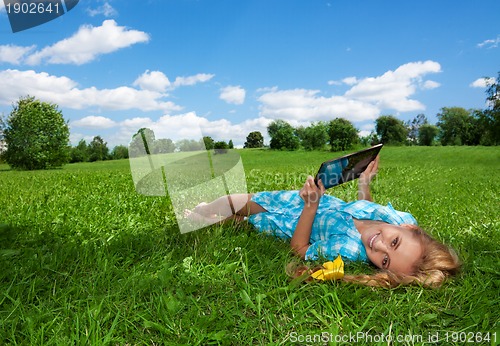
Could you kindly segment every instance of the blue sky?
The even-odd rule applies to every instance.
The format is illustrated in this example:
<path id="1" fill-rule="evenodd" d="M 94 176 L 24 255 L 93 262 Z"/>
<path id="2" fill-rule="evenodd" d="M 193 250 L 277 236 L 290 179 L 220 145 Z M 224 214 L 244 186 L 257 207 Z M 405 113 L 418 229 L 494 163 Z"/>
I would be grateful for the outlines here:
<path id="1" fill-rule="evenodd" d="M 348 119 L 365 135 L 374 129 L 375 119 L 381 115 L 392 114 L 405 121 L 423 112 L 433 124 L 441 107 L 485 108 L 485 77 L 496 77 L 500 67 L 500 25 L 497 19 L 500 8 L 499 0 L 465 1 L 419 1 L 249 0 L 169 0 L 125 1 L 81 0 L 73 10 L 47 24 L 12 34 L 4 5 L 0 4 L 0 113 L 8 115 L 17 99 L 27 94 L 58 105 L 70 125 L 72 144 L 100 134 L 111 146 L 128 143 L 132 135 L 141 127 L 153 128 L 158 138 L 178 139 L 196 137 L 201 132 L 218 140 L 230 140 L 241 147 L 250 131 L 261 131 L 268 141 L 266 127 L 274 119 L 283 119 L 295 126 L 341 117 Z"/>

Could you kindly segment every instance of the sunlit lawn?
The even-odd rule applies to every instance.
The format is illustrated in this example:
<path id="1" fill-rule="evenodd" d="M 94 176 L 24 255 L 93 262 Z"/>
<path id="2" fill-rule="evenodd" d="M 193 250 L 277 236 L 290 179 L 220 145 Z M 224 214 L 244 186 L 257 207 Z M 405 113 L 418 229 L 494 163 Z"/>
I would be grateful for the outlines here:
<path id="1" fill-rule="evenodd" d="M 247 225 L 215 227 L 180 235 L 168 197 L 143 197 L 135 192 L 127 160 L 67 165 L 60 170 L 25 172 L 10 171 L 5 164 L 0 167 L 0 344 L 19 344 L 206 345 L 289 344 L 296 341 L 300 344 L 330 341 L 349 341 L 346 336 L 357 335 L 360 343 L 376 340 L 383 335 L 407 339 L 392 344 L 418 344 L 439 339 L 440 344 L 461 344 L 473 337 L 484 344 L 494 344 L 495 330 L 499 338 L 500 231 L 499 208 L 500 149 L 493 147 L 386 147 L 382 149 L 380 172 L 373 185 L 374 199 L 381 204 L 392 203 L 396 209 L 412 212 L 423 228 L 457 250 L 464 264 L 460 276 L 436 290 L 413 287 L 384 290 L 343 283 L 297 284 L 289 280 L 283 268 L 293 259 L 286 243 L 259 234 Z M 321 162 L 341 154 L 326 152 L 278 152 L 263 150 L 240 150 L 250 191 L 300 188 L 307 174 L 314 174 Z M 347 183 L 328 192 L 347 201 L 356 198 L 356 183 Z M 374 270 L 369 265 L 352 264 L 346 267 L 346 272 L 366 272 Z"/>

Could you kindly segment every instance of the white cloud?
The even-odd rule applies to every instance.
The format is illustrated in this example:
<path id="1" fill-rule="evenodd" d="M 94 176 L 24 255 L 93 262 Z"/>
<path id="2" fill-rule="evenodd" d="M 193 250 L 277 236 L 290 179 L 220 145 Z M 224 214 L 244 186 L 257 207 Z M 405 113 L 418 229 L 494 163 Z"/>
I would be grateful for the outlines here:
<path id="1" fill-rule="evenodd" d="M 496 48 L 499 46 L 500 42 L 500 35 L 499 35 L 494 39 L 489 39 L 477 44 L 477 47 L 481 48 L 485 48 L 489 49 Z"/>
<path id="2" fill-rule="evenodd" d="M 495 78 L 489 77 L 485 77 L 477 79 L 469 85 L 470 87 L 479 88 L 486 88 L 495 83 Z"/>
<path id="3" fill-rule="evenodd" d="M 191 86 L 200 83 L 207 82 L 215 76 L 212 74 L 208 74 L 202 73 L 191 76 L 185 77 L 177 77 L 173 83 L 171 83 L 167 76 L 163 72 L 159 71 L 151 71 L 147 70 L 140 76 L 134 81 L 133 85 L 138 86 L 142 89 L 151 91 L 164 92 L 168 90 L 172 90 L 179 87 L 184 86 Z"/>
<path id="4" fill-rule="evenodd" d="M 328 97 L 318 96 L 319 90 L 293 89 L 295 90 L 272 91 L 261 95 L 258 99 L 261 103 L 260 114 L 265 117 L 270 117 L 275 119 L 311 121 L 318 120 L 328 120 L 335 116 L 345 117 L 352 121 L 359 121 L 367 119 L 375 119 L 379 112 L 378 108 L 368 103 L 363 102 L 347 98 L 343 96 L 334 96 Z"/>
<path id="5" fill-rule="evenodd" d="M 20 65 L 26 55 L 27 54 L 35 49 L 35 45 L 24 47 L 13 45 L 0 45 L 0 63 L 6 62 L 12 64 L 16 65 Z"/>
<path id="6" fill-rule="evenodd" d="M 32 65 L 36 65 L 44 62 L 52 64 L 71 64 L 80 65 L 94 60 L 99 56 L 103 54 L 107 54 L 132 45 L 138 43 L 148 42 L 150 38 L 148 34 L 144 32 L 135 30 L 130 30 L 122 26 L 118 26 L 114 20 L 105 20 L 100 27 L 94 27 L 90 25 L 85 25 L 80 27 L 77 33 L 70 37 L 60 41 L 51 46 L 46 47 L 41 50 L 34 53 L 26 59 L 26 63 Z"/>
<path id="7" fill-rule="evenodd" d="M 356 85 L 354 84 L 358 83 L 358 79 L 355 77 L 347 77 L 342 80 L 343 83 L 349 85 Z"/>
<path id="8" fill-rule="evenodd" d="M 240 105 L 244 103 L 245 99 L 246 93 L 245 89 L 241 88 L 241 86 L 228 86 L 221 89 L 220 98 L 221 99 L 228 103 L 233 104 Z"/>
<path id="9" fill-rule="evenodd" d="M 87 13 L 92 17 L 99 15 L 102 15 L 106 17 L 112 17 L 117 15 L 118 14 L 116 10 L 107 2 L 106 1 L 103 5 L 98 7 L 94 9 L 89 8 L 87 9 Z"/>
<path id="10" fill-rule="evenodd" d="M 182 86 L 189 86 L 194 85 L 198 83 L 201 83 L 206 82 L 213 78 L 216 75 L 212 74 L 201 73 L 192 76 L 184 77 L 177 77 L 174 82 L 172 86 L 175 88 Z"/>
<path id="11" fill-rule="evenodd" d="M 267 127 L 272 120 L 262 117 L 247 120 L 236 124 L 226 119 L 209 120 L 206 118 L 198 116 L 194 111 L 181 114 L 173 115 L 164 115 L 156 120 L 146 117 L 137 117 L 117 122 L 105 117 L 91 116 L 70 123 L 71 127 L 85 127 L 97 130 L 113 128 L 113 133 L 105 137 L 110 147 L 118 145 L 128 145 L 133 135 L 141 128 L 148 128 L 153 130 L 157 139 L 163 138 L 167 138 L 177 141 L 183 139 L 193 139 L 198 140 L 203 136 L 210 136 L 216 140 L 232 141 L 237 146 L 242 147 L 249 133 L 253 131 L 260 131 L 268 143 Z M 85 136 L 83 134 L 72 136 L 71 143 L 76 143 Z M 300 123 L 291 122 L 294 127 Z"/>
<path id="12" fill-rule="evenodd" d="M 434 89 L 440 87 L 440 83 L 434 81 L 428 80 L 429 81 L 425 81 L 422 85 L 422 89 L 426 89 L 429 90 Z"/>
<path id="13" fill-rule="evenodd" d="M 257 99 L 261 102 L 260 111 L 261 116 L 277 119 L 301 121 L 307 121 L 328 120 L 334 117 L 343 117 L 354 122 L 360 122 L 366 120 L 372 120 L 379 116 L 383 110 L 394 110 L 400 112 L 422 110 L 426 107 L 418 101 L 410 98 L 418 89 L 434 89 L 440 85 L 436 82 L 422 79 L 426 74 L 441 72 L 441 68 L 439 63 L 431 61 L 413 62 L 402 65 L 393 71 L 388 71 L 381 76 L 365 78 L 350 77 L 342 79 L 342 83 L 353 86 L 344 95 L 322 96 L 319 90 L 295 89 L 291 90 L 261 89 L 265 93 Z M 339 82 L 330 81 L 330 86 Z"/>
<path id="14" fill-rule="evenodd" d="M 134 81 L 133 86 L 139 86 L 141 89 L 146 90 L 161 92 L 165 92 L 171 84 L 168 78 L 165 74 L 160 71 L 151 71 L 147 70 L 140 76 Z"/>
<path id="15" fill-rule="evenodd" d="M 359 80 L 355 77 L 348 77 L 343 79 L 340 81 L 336 81 L 334 80 L 328 81 L 329 86 L 330 85 L 340 85 L 344 84 L 349 85 L 353 85 L 357 83 L 358 81 Z"/>
<path id="16" fill-rule="evenodd" d="M 345 93 L 346 97 L 369 103 L 376 106 L 381 109 L 392 109 L 400 112 L 424 110 L 425 106 L 417 100 L 413 100 L 408 98 L 415 93 L 419 85 L 427 86 L 422 80 L 426 74 L 441 72 L 441 68 L 439 63 L 431 61 L 415 62 L 405 64 L 392 71 L 388 71 L 381 76 L 361 79 L 350 90 Z M 432 82 L 426 87 L 438 87 L 437 83 Z"/>
<path id="17" fill-rule="evenodd" d="M 138 109 L 144 111 L 160 110 L 164 111 L 181 110 L 181 107 L 169 101 L 162 100 L 166 95 L 159 92 L 146 90 L 140 90 L 129 87 L 119 87 L 112 89 L 99 89 L 92 87 L 82 89 L 78 88 L 78 84 L 74 81 L 66 77 L 59 77 L 51 75 L 45 72 L 38 73 L 32 70 L 23 71 L 7 69 L 9 70 L 0 71 L 0 85 L 2 85 L 2 93 L 0 93 L 0 104 L 4 104 L 9 105 L 20 97 L 29 94 L 45 101 L 56 103 L 60 106 L 72 109 L 81 109 L 91 107 L 97 107 L 110 110 L 119 110 Z"/>
<path id="18" fill-rule="evenodd" d="M 111 128 L 116 126 L 117 124 L 116 122 L 108 118 L 100 116 L 88 116 L 83 118 L 76 121 L 72 121 L 71 124 L 72 127 L 88 128 L 93 129 L 106 129 Z"/>

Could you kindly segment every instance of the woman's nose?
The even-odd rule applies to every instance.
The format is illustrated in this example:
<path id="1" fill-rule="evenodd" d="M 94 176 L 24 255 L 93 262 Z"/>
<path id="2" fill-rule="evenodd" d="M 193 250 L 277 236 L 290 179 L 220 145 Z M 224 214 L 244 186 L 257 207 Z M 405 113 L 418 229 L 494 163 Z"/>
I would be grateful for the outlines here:
<path id="1" fill-rule="evenodd" d="M 378 241 L 374 244 L 374 249 L 377 251 L 387 251 L 388 248 L 383 237 L 379 236 L 379 237 Z"/>

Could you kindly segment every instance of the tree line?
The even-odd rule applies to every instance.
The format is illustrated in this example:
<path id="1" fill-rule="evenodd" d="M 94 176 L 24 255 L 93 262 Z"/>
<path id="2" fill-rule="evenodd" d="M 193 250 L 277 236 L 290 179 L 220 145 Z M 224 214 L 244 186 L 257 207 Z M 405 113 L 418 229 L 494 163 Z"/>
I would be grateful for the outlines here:
<path id="1" fill-rule="evenodd" d="M 358 144 L 365 146 L 381 143 L 389 145 L 419 145 L 423 146 L 440 145 L 484 145 L 488 146 L 500 144 L 500 130 L 498 126 L 498 114 L 496 120 L 488 111 L 474 110 L 469 110 L 459 107 L 443 107 L 437 115 L 438 121 L 435 125 L 429 123 L 424 114 L 419 114 L 410 121 L 404 122 L 392 115 L 382 115 L 375 120 L 375 130 L 366 136 L 358 137 L 358 131 L 351 122 L 343 118 L 336 118 L 330 121 L 322 121 L 313 123 L 307 127 L 294 127 L 283 120 L 275 120 L 267 128 L 268 135 L 271 139 L 269 145 L 270 149 L 287 150 L 296 150 L 300 148 L 307 150 L 322 150 L 329 148 L 333 151 L 340 151 L 349 149 Z M 252 132 L 247 137 L 244 148 L 257 148 L 264 147 L 263 138 L 261 132 Z"/>
<path id="2" fill-rule="evenodd" d="M 284 120 L 275 120 L 267 126 L 267 133 L 271 139 L 269 145 L 270 149 L 285 150 L 295 150 L 301 148 L 308 150 L 329 149 L 333 151 L 347 150 L 358 143 L 365 146 L 381 143 L 391 145 L 500 145 L 500 140 L 500 71 L 496 80 L 488 84 L 486 91 L 487 108 L 467 110 L 460 107 L 443 107 L 437 115 L 437 124 L 430 124 L 424 114 L 419 114 L 412 120 L 404 122 L 392 115 L 383 115 L 375 120 L 375 131 L 366 136 L 358 137 L 358 131 L 351 122 L 339 116 L 329 121 L 321 121 L 312 123 L 308 126 L 293 127 Z M 101 136 L 95 136 L 89 144 L 83 139 L 74 147 L 69 146 L 69 127 L 57 105 L 40 101 L 30 96 L 19 98 L 8 117 L 0 117 L 0 142 L 6 144 L 6 150 L 0 153 L 0 160 L 7 162 L 12 168 L 25 170 L 57 168 L 68 162 L 89 162 L 114 159 L 124 159 L 137 153 L 129 153 L 129 147 L 119 145 L 110 150 Z M 211 150 L 221 153 L 234 147 L 233 142 L 217 141 L 207 135 L 198 141 L 185 139 L 174 143 L 171 139 L 156 139 L 152 130 L 143 128 L 133 136 L 131 144 L 135 142 L 144 146 L 147 154 L 165 153 L 177 151 L 188 151 L 204 149 Z M 246 138 L 244 148 L 264 148 L 264 139 L 260 131 L 252 131 Z M 131 150 L 139 150 L 140 146 L 130 145 Z"/>

